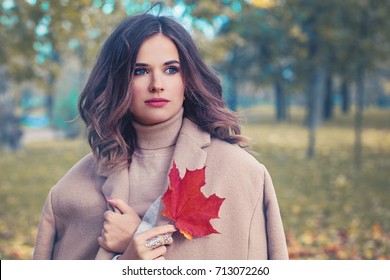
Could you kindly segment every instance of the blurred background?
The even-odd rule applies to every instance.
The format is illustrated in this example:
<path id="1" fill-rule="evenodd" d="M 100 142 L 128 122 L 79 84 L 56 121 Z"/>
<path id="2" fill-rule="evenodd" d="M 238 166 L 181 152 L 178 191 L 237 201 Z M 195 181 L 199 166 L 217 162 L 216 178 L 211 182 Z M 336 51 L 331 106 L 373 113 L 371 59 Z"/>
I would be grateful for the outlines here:
<path id="1" fill-rule="evenodd" d="M 243 133 L 252 139 L 252 146 L 258 160 L 266 165 L 273 177 L 284 223 L 291 259 L 390 259 L 390 1 L 384 0 L 236 0 L 210 1 L 168 0 L 163 14 L 175 17 L 191 32 L 204 58 L 219 74 L 224 86 L 224 97 L 229 107 L 244 116 Z M 122 0 L 1 0 L 0 9 L 0 259 L 31 259 L 40 213 L 48 191 L 74 163 L 89 152 L 83 126 L 78 118 L 77 100 L 95 60 L 98 50 L 114 27 L 127 15 L 143 12 L 151 6 L 150 1 Z"/>

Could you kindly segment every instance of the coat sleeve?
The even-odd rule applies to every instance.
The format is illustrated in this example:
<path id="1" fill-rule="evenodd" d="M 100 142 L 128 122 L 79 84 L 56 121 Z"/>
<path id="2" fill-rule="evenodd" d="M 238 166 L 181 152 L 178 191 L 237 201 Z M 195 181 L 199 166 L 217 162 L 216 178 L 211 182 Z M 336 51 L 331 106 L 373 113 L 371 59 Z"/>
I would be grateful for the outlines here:
<path id="1" fill-rule="evenodd" d="M 284 260 L 289 259 L 285 235 L 280 212 L 275 191 L 271 177 L 267 170 L 263 165 L 264 171 L 263 194 L 260 198 L 257 203 L 254 215 L 254 220 L 262 220 L 261 224 L 263 224 L 266 235 L 267 249 L 267 259 Z M 251 226 L 250 234 L 258 233 L 258 228 L 255 229 L 254 226 L 258 227 L 260 223 L 253 222 Z M 249 255 L 254 255 L 257 253 L 252 251 L 256 249 L 256 245 L 255 247 L 249 249 Z M 251 235 L 251 239 L 258 240 L 258 239 Z"/>
<path id="2" fill-rule="evenodd" d="M 33 259 L 38 260 L 48 260 L 52 259 L 53 249 L 53 245 L 55 240 L 56 232 L 55 221 L 54 214 L 52 208 L 52 191 L 50 191 L 46 200 L 41 216 L 38 228 L 37 237 L 34 250 Z"/>

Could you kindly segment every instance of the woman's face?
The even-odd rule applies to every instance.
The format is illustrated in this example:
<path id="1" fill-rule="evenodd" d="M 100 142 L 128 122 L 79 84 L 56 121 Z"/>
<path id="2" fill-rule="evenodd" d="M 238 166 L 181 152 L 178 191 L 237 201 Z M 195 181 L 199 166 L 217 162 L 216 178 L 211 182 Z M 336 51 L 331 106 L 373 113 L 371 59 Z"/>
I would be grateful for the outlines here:
<path id="1" fill-rule="evenodd" d="M 136 62 L 134 70 L 134 77 L 129 89 L 132 93 L 131 111 L 134 117 L 135 121 L 145 125 L 154 125 L 165 121 L 171 118 L 179 111 L 183 104 L 185 88 L 181 73 L 181 68 L 178 51 L 174 43 L 167 37 L 161 34 L 159 34 L 144 41 L 141 46 L 136 58 Z"/>

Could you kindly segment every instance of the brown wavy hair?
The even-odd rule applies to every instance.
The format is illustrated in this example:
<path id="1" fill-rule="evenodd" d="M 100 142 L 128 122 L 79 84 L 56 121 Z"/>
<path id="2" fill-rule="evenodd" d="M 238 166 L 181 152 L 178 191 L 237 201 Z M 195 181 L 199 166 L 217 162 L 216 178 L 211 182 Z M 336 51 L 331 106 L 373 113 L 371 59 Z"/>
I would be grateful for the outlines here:
<path id="1" fill-rule="evenodd" d="M 181 73 L 185 86 L 184 116 L 188 118 L 215 137 L 231 143 L 247 146 L 247 139 L 240 134 L 239 116 L 226 108 L 226 103 L 222 98 L 222 89 L 220 80 L 217 76 L 203 61 L 190 35 L 181 24 L 172 18 L 146 14 L 131 16 L 122 21 L 105 42 L 100 52 L 96 63 L 92 70 L 86 85 L 79 98 L 79 112 L 81 117 L 86 124 L 88 141 L 94 155 L 100 163 L 109 169 L 123 163 L 129 163 L 136 146 L 136 134 L 132 124 L 132 115 L 129 109 L 133 94 L 128 90 L 133 77 L 133 73 L 137 55 L 142 43 L 147 39 L 157 34 L 163 34 L 172 40 L 177 47 L 181 64 Z"/>

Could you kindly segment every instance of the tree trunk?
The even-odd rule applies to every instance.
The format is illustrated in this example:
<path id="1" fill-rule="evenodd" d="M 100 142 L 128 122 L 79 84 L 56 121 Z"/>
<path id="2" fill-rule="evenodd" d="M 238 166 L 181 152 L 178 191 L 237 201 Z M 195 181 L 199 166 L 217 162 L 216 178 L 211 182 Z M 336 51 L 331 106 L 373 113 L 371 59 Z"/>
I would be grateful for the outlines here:
<path id="1" fill-rule="evenodd" d="M 274 84 L 275 88 L 275 94 L 276 114 L 276 118 L 278 122 L 285 121 L 287 118 L 287 104 L 286 95 L 280 80 L 277 79 Z"/>
<path id="2" fill-rule="evenodd" d="M 11 94 L 7 93 L 8 87 L 8 76 L 6 67 L 0 67 L 0 146 L 4 148 L 9 151 L 15 151 L 21 148 L 21 140 L 23 133 L 20 122 L 20 118 L 15 114 L 15 110 L 14 101 Z"/>
<path id="3" fill-rule="evenodd" d="M 354 166 L 356 170 L 360 170 L 362 162 L 362 131 L 363 121 L 364 99 L 364 85 L 365 71 L 364 66 L 360 65 L 357 69 L 356 82 L 356 101 L 355 124 L 355 134 L 354 157 Z"/>
<path id="4" fill-rule="evenodd" d="M 55 77 L 53 73 L 50 71 L 48 79 L 48 85 L 47 96 L 46 109 L 50 124 L 53 124 L 54 114 L 53 109 L 54 111 L 54 94 L 55 96 L 54 89 Z"/>
<path id="5" fill-rule="evenodd" d="M 355 170 L 361 170 L 362 162 L 362 135 L 363 121 L 364 99 L 365 72 L 366 62 L 366 57 L 364 52 L 361 52 L 359 58 L 356 70 L 356 102 L 355 125 L 355 136 L 354 159 L 354 164 Z M 359 30 L 361 40 L 366 40 L 369 34 L 368 29 L 368 19 L 367 10 L 363 10 L 360 16 L 360 25 Z"/>
<path id="6" fill-rule="evenodd" d="M 331 71 L 327 71 L 325 85 L 325 89 L 324 108 L 324 112 L 323 116 L 325 120 L 331 120 L 333 117 L 333 107 L 334 109 L 333 102 L 333 83 L 332 76 L 330 72 Z"/>
<path id="7" fill-rule="evenodd" d="M 227 84 L 227 95 L 226 100 L 228 108 L 229 108 L 234 111 L 237 111 L 237 87 L 238 89 L 236 78 L 235 79 L 234 75 L 229 75 L 228 80 L 229 78 L 229 82 Z"/>
<path id="8" fill-rule="evenodd" d="M 309 76 L 307 91 L 308 105 L 308 113 L 307 117 L 308 135 L 309 133 L 308 142 L 307 157 L 310 158 L 314 157 L 315 153 L 316 139 L 316 132 L 321 123 L 322 110 L 323 106 L 324 72 L 322 68 L 314 67 Z"/>
<path id="9" fill-rule="evenodd" d="M 351 105 L 350 96 L 349 85 L 347 79 L 343 78 L 340 91 L 342 91 L 341 92 L 342 112 L 345 114 L 349 113 L 350 109 L 350 103 Z"/>

